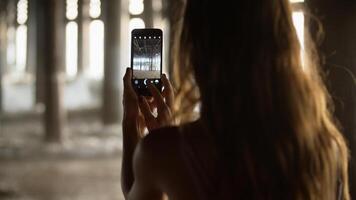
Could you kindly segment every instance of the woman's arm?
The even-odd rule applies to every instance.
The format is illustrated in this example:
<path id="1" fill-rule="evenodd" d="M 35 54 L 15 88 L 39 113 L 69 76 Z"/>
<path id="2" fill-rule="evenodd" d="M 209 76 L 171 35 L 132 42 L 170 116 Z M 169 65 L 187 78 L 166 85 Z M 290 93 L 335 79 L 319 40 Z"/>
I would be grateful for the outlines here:
<path id="1" fill-rule="evenodd" d="M 145 193 L 147 195 L 150 191 L 156 194 L 156 190 L 152 188 L 152 178 L 148 178 L 147 174 L 149 174 L 148 168 L 149 162 L 143 162 L 141 154 L 145 153 L 140 150 L 136 150 L 135 162 L 133 160 L 135 150 L 143 137 L 145 128 L 147 127 L 149 131 L 155 129 L 173 124 L 171 110 L 173 106 L 173 100 L 174 98 L 172 86 L 165 75 L 162 76 L 162 80 L 164 88 L 162 95 L 153 85 L 149 85 L 149 89 L 153 97 L 153 101 L 150 105 L 145 98 L 137 96 L 131 84 L 132 74 L 132 70 L 128 68 L 124 77 L 124 96 L 123 100 L 124 110 L 124 115 L 122 124 L 123 130 L 123 156 L 121 178 L 122 190 L 126 199 L 133 197 L 132 199 L 142 199 L 140 198 L 135 198 Z M 157 117 L 152 112 L 153 108 L 157 108 Z M 146 174 L 146 176 L 142 176 L 139 174 Z"/>
<path id="2" fill-rule="evenodd" d="M 139 138 L 136 138 L 130 135 L 131 134 L 136 135 L 134 134 L 138 134 L 138 131 L 135 131 L 136 127 L 137 126 L 133 123 L 128 122 L 130 123 L 123 124 L 123 156 L 121 174 L 121 184 L 124 195 L 126 197 L 132 186 L 134 181 L 133 168 L 132 163 L 133 165 L 133 157 L 135 149 L 139 141 Z"/>
<path id="3" fill-rule="evenodd" d="M 132 186 L 134 181 L 133 170 L 133 165 L 132 167 L 133 159 L 133 155 L 136 147 L 138 143 L 143 136 L 144 125 L 143 124 L 143 117 L 140 113 L 139 106 L 139 101 L 137 96 L 134 90 L 131 85 L 132 73 L 131 69 L 127 68 L 126 73 L 123 80 L 124 84 L 124 91 L 123 100 L 124 114 L 122 123 L 123 143 L 123 155 L 121 177 L 121 185 L 124 196 L 126 197 Z"/>
<path id="4" fill-rule="evenodd" d="M 159 186 L 160 179 L 161 173 L 158 166 L 161 161 L 155 158 L 160 154 L 154 149 L 160 144 L 153 145 L 151 137 L 147 137 L 142 140 L 138 144 L 134 154 L 133 162 L 133 166 L 134 182 L 129 192 L 126 197 L 126 199 L 135 200 L 163 200 L 163 192 Z"/>

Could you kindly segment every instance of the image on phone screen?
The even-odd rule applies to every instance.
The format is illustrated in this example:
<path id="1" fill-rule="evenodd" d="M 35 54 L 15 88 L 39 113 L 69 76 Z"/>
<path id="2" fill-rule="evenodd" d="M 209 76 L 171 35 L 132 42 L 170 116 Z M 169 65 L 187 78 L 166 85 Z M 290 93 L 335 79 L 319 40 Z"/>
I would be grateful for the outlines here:
<path id="1" fill-rule="evenodd" d="M 139 94 L 144 96 L 150 95 L 147 88 L 149 83 L 155 84 L 157 88 L 161 89 L 161 79 L 160 81 L 162 70 L 162 32 L 157 29 L 137 29 L 132 32 L 132 58 L 131 62 L 133 73 L 133 83 L 134 87 Z"/>

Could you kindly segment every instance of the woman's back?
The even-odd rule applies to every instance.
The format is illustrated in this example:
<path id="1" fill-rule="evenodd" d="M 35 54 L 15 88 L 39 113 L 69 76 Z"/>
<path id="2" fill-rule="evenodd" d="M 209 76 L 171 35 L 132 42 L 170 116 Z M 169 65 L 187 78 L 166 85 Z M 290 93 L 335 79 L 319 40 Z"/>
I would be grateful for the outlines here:
<path id="1" fill-rule="evenodd" d="M 164 192 L 168 195 L 169 199 L 276 199 L 294 199 L 292 195 L 297 188 L 294 182 L 284 176 L 280 165 L 274 161 L 273 154 L 267 154 L 275 149 L 264 149 L 266 153 L 264 159 L 258 160 L 252 157 L 246 160 L 252 160 L 260 166 L 258 173 L 249 171 L 243 167 L 247 164 L 242 162 L 235 170 L 232 174 L 229 167 L 223 164 L 217 154 L 216 144 L 209 135 L 200 120 L 180 127 L 171 127 L 155 130 L 145 137 L 140 145 L 136 154 L 146 157 L 141 164 L 146 166 L 145 171 L 150 173 L 150 177 L 154 177 L 158 182 Z M 250 180 L 251 173 L 255 173 L 255 178 L 259 180 L 254 183 Z M 297 176 L 302 172 L 297 171 L 287 176 Z M 276 168 L 267 167 L 272 164 Z M 256 185 L 258 185 L 258 191 L 256 191 Z M 240 161 L 245 162 L 245 158 Z M 293 163 L 297 166 L 299 163 Z M 251 170 L 255 167 L 251 166 Z"/>
<path id="2" fill-rule="evenodd" d="M 169 199 L 176 200 L 183 199 L 187 200 L 192 199 L 227 199 L 296 199 L 294 195 L 298 190 L 302 190 L 292 178 L 299 179 L 304 169 L 297 167 L 303 165 L 301 160 L 295 159 L 295 171 L 290 171 L 286 173 L 283 169 L 283 164 L 276 161 L 273 154 L 267 153 L 275 150 L 272 146 L 271 149 L 263 149 L 266 153 L 262 159 L 252 157 L 241 159 L 241 162 L 251 161 L 251 163 L 242 163 L 231 173 L 230 168 L 222 163 L 217 153 L 216 144 L 208 134 L 201 121 L 200 120 L 180 127 L 169 127 L 156 130 L 152 132 L 144 138 L 140 145 L 136 154 L 146 157 L 140 164 L 147 167 L 143 170 L 151 174 L 148 176 L 154 178 L 162 190 L 167 195 Z M 251 181 L 251 176 L 254 176 L 256 182 Z M 258 169 L 260 172 L 253 172 L 252 169 Z M 338 196 L 341 196 L 342 191 L 338 191 Z M 250 165 L 251 169 L 243 168 Z M 251 166 L 255 164 L 259 165 L 259 167 Z M 290 154 L 291 157 L 297 156 Z"/>

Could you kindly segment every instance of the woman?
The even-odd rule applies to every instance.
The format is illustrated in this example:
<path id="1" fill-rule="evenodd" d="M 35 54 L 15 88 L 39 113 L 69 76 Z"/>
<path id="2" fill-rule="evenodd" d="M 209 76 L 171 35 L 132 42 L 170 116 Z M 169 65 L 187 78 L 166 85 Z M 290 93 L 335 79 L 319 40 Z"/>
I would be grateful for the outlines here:
<path id="1" fill-rule="evenodd" d="M 328 94 L 317 70 L 317 59 L 306 56 L 304 61 L 306 70 L 303 70 L 300 52 L 300 47 L 292 21 L 290 6 L 288 0 L 247 0 L 218 2 L 202 0 L 187 0 L 181 23 L 181 30 L 177 40 L 177 66 L 181 67 L 176 72 L 175 82 L 180 85 L 178 97 L 181 114 L 187 114 L 186 108 L 193 108 L 196 104 L 200 105 L 200 118 L 194 122 L 178 126 L 173 126 L 174 99 L 173 90 L 167 78 L 163 75 L 164 90 L 161 95 L 154 87 L 149 86 L 154 99 L 152 104 L 142 97 L 137 97 L 131 85 L 132 72 L 128 70 L 124 78 L 124 115 L 123 126 L 124 148 L 122 172 L 122 187 L 126 199 L 161 199 L 165 197 L 172 199 L 309 199 L 349 199 L 347 173 L 347 149 L 343 138 L 337 128 L 329 110 L 331 105 Z M 157 107 L 158 116 L 152 115 L 152 105 Z M 150 133 L 144 137 L 142 132 L 146 126 Z"/>

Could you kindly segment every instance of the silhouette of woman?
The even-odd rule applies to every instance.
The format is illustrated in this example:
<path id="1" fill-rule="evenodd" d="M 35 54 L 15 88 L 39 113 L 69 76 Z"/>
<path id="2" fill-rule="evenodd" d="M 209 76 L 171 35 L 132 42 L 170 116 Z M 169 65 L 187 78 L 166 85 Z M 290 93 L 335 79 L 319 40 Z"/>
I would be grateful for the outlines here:
<path id="1" fill-rule="evenodd" d="M 301 48 L 292 21 L 289 0 L 255 0 L 225 1 L 187 0 L 184 7 L 175 46 L 177 68 L 174 79 L 179 93 L 175 96 L 172 86 L 165 75 L 161 76 L 164 87 L 162 94 L 155 87 L 150 86 L 153 102 L 136 95 L 131 85 L 132 71 L 128 69 L 124 78 L 124 99 L 122 187 L 126 199 L 162 199 L 166 197 L 170 199 L 286 199 L 290 200 L 311 199 L 329 200 L 334 199 L 349 199 L 347 171 L 347 148 L 330 112 L 331 104 L 328 93 L 319 74 L 317 57 L 306 55 L 305 68 L 303 72 L 300 52 Z M 193 108 L 200 104 L 200 118 L 194 122 L 174 124 L 176 113 L 186 116 L 192 113 L 185 108 Z M 153 107 L 157 108 L 157 116 L 152 113 Z M 149 134 L 144 136 L 144 128 L 149 129 Z"/>

